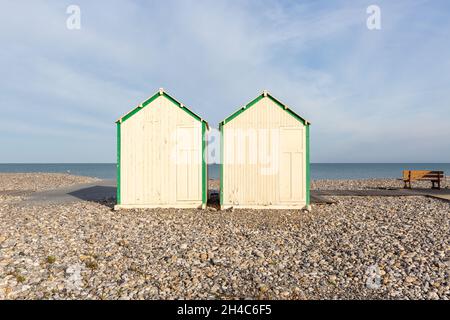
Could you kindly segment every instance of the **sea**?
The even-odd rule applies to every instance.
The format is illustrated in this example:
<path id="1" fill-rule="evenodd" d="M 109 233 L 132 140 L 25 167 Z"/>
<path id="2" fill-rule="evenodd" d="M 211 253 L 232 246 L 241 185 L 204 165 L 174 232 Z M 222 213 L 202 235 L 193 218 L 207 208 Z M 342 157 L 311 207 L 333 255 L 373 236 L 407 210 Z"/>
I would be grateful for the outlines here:
<path id="1" fill-rule="evenodd" d="M 400 178 L 402 174 L 402 170 L 439 170 L 444 171 L 446 175 L 450 175 L 450 163 L 311 163 L 311 179 L 357 179 L 380 178 Z M 23 163 L 6 163 L 0 165 L 0 172 L 18 173 L 19 172 L 37 172 L 60 173 L 68 173 L 76 175 L 96 177 L 103 179 L 116 179 L 116 163 L 33 163 L 29 164 Z M 212 164 L 208 166 L 208 175 L 209 179 L 219 179 L 219 164 Z"/>

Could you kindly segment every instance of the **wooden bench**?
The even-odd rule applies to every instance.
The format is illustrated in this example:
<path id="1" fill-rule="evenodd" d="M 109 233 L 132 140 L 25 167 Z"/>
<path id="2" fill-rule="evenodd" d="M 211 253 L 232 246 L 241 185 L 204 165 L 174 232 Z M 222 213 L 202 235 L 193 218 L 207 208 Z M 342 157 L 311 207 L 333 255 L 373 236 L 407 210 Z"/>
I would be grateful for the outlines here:
<path id="1" fill-rule="evenodd" d="M 432 181 L 432 189 L 441 189 L 441 181 L 444 180 L 444 171 L 416 170 L 404 170 L 403 173 L 404 188 L 408 188 L 411 189 L 411 181 Z M 437 184 L 437 187 L 434 185 Z"/>

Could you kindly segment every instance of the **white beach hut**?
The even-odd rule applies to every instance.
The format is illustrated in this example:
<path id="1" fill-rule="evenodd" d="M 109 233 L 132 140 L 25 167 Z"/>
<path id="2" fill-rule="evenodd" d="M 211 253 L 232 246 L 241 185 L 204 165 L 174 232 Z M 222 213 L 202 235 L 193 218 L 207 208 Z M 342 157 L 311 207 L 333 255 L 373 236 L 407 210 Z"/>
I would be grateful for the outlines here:
<path id="1" fill-rule="evenodd" d="M 160 89 L 157 93 L 117 120 L 117 204 L 114 209 L 127 208 L 182 207 L 205 207 L 207 199 L 207 168 L 203 155 L 206 148 L 205 134 L 209 128 L 207 122 L 164 91 Z"/>
<path id="2" fill-rule="evenodd" d="M 276 209 L 303 208 L 310 209 L 309 131 L 310 123 L 266 91 L 224 120 L 219 125 L 221 136 L 220 193 L 220 204 L 222 209 L 231 207 L 240 208 L 265 208 Z"/>

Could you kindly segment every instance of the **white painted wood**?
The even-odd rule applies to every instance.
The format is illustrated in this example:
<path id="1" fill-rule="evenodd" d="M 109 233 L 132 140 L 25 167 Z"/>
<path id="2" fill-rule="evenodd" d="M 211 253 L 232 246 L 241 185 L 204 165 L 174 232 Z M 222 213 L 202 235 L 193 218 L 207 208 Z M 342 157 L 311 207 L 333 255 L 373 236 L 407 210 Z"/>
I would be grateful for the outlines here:
<path id="1" fill-rule="evenodd" d="M 285 209 L 293 207 L 304 208 L 306 204 L 306 130 L 304 125 L 268 97 L 264 97 L 255 104 L 240 114 L 222 127 L 224 140 L 223 151 L 223 207 L 256 208 L 254 209 L 268 208 Z"/>
<path id="2" fill-rule="evenodd" d="M 199 205 L 196 201 L 196 203 L 191 203 L 187 202 L 189 203 L 176 204 L 162 205 L 158 204 L 154 205 L 141 204 L 133 205 L 116 205 L 114 206 L 114 210 L 128 209 L 145 209 L 166 208 L 188 208 L 205 209 L 205 206 L 200 203 Z"/>
<path id="3" fill-rule="evenodd" d="M 304 131 L 302 127 L 296 126 L 298 127 L 280 127 L 280 154 L 281 160 L 279 180 L 280 178 L 280 200 L 283 202 L 299 202 L 306 201 L 306 191 L 303 184 L 304 178 L 304 173 L 303 140 Z"/>
<path id="4" fill-rule="evenodd" d="M 163 95 L 161 95 L 121 124 L 121 203 L 120 208 L 143 207 L 197 207 L 202 205 L 202 164 L 201 157 L 202 135 L 202 123 L 177 106 Z"/>
<path id="5" fill-rule="evenodd" d="M 293 204 L 279 205 L 273 204 L 275 205 L 265 205 L 267 206 L 261 205 L 222 205 L 219 210 L 225 210 L 233 208 L 234 209 L 248 209 L 267 210 L 273 209 L 280 210 L 288 210 L 292 209 L 299 210 L 311 210 L 311 206 L 305 206 L 305 204 Z"/>
<path id="6" fill-rule="evenodd" d="M 192 186 L 202 182 L 197 180 L 201 176 L 201 172 L 198 172 L 199 166 L 192 166 L 193 163 L 201 163 L 200 155 L 201 145 L 197 144 L 200 138 L 199 135 L 198 128 L 194 126 L 179 126 L 177 129 L 177 155 L 178 159 L 176 188 L 177 188 L 177 201 L 192 201 L 201 198 L 201 191 L 197 188 L 192 188 Z"/>

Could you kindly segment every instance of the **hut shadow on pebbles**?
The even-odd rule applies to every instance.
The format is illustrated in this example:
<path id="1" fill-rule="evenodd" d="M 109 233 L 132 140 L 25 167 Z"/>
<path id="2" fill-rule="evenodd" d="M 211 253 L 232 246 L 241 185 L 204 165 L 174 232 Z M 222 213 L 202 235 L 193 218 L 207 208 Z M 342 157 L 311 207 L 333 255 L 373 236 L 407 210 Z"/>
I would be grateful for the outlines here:
<path id="1" fill-rule="evenodd" d="M 85 201 L 95 202 L 113 209 L 116 201 L 116 187 L 112 186 L 93 186 L 71 192 L 68 193 L 69 195 L 79 199 Z"/>

